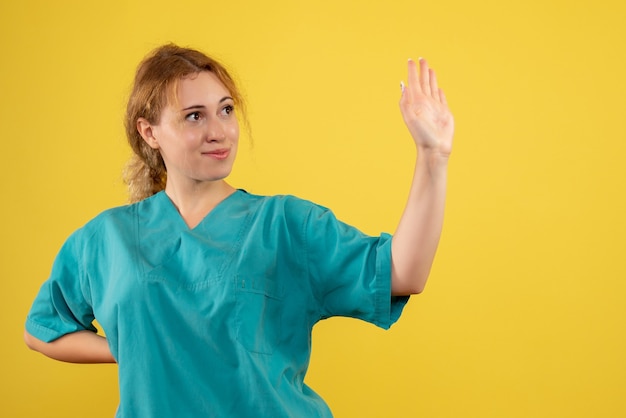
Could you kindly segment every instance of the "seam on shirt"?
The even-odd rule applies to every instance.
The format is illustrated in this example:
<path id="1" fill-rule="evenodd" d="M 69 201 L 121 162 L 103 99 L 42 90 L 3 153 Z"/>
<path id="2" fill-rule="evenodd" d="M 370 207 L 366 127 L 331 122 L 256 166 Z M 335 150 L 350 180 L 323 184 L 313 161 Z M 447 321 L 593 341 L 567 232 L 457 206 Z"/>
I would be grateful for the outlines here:
<path id="1" fill-rule="evenodd" d="M 391 248 L 393 239 L 393 235 L 382 232 L 379 239 L 385 239 L 385 243 L 381 246 L 389 246 L 389 249 L 382 249 L 380 245 L 377 249 L 376 283 L 377 292 L 375 304 L 376 320 L 374 324 L 386 330 L 390 328 L 399 318 L 406 304 L 410 298 L 409 296 L 392 296 L 392 256 Z M 377 255 L 384 250 L 384 258 L 390 261 L 382 260 L 382 257 Z M 388 282 L 386 283 L 382 280 L 388 276 Z M 388 270 L 385 266 L 389 265 Z"/>
<path id="2" fill-rule="evenodd" d="M 141 246 L 139 234 L 140 213 L 139 209 L 139 205 L 146 206 L 145 201 L 141 201 L 133 205 L 133 211 L 132 215 L 134 219 L 134 233 L 132 238 L 133 244 L 134 259 L 137 260 L 137 264 L 140 268 L 140 270 L 138 269 L 142 277 L 146 275 L 147 271 L 146 267 L 147 263 L 141 257 L 140 248 Z M 156 196 L 156 194 L 151 196 L 152 197 Z"/>
<path id="3" fill-rule="evenodd" d="M 85 240 L 84 233 L 81 233 L 80 240 L 77 239 L 73 244 L 73 251 L 76 257 L 77 276 L 83 297 L 92 310 L 93 312 L 93 308 L 90 279 L 89 276 L 84 266 L 84 257 L 83 257 L 87 242 L 91 241 L 91 239 L 96 233 L 96 229 L 94 229 Z"/>
<path id="4" fill-rule="evenodd" d="M 375 308 L 375 324 L 383 328 L 388 328 L 391 299 L 391 282 L 387 286 L 383 282 L 383 277 L 387 276 L 386 272 L 383 271 L 383 262 L 382 257 L 387 258 L 386 251 L 383 257 L 380 244 L 381 235 L 376 250 L 376 262 L 375 285 L 376 289 Z M 389 275 L 389 281 L 391 281 L 390 273 Z M 388 300 L 386 303 L 385 300 L 388 296 Z M 383 245 L 387 245 L 386 241 Z"/>
<path id="5" fill-rule="evenodd" d="M 308 228 L 312 214 L 313 210 L 313 206 L 308 208 L 308 212 L 303 221 L 302 226 L 302 231 L 301 231 L 303 238 L 305 254 L 305 264 L 307 280 L 310 289 L 310 293 L 313 297 L 316 302 L 315 306 L 315 310 L 317 317 L 310 325 L 312 327 L 315 322 L 319 321 L 322 317 L 320 306 L 321 308 L 321 303 L 317 287 L 313 285 L 313 278 L 311 277 L 310 264 L 310 259 L 308 235 Z"/>

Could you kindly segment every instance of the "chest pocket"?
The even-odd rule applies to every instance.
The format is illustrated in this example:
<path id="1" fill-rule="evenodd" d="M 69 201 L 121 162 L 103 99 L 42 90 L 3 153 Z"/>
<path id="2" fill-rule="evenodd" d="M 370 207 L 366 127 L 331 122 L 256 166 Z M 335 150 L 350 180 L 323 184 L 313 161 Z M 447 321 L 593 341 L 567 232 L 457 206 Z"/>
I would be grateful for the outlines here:
<path id="1" fill-rule="evenodd" d="M 265 277 L 237 276 L 235 282 L 235 290 L 236 306 L 235 310 L 236 332 L 236 337 L 239 343 L 250 352 L 262 354 L 272 354 L 279 342 L 282 328 L 282 311 L 283 289 L 276 281 Z"/>

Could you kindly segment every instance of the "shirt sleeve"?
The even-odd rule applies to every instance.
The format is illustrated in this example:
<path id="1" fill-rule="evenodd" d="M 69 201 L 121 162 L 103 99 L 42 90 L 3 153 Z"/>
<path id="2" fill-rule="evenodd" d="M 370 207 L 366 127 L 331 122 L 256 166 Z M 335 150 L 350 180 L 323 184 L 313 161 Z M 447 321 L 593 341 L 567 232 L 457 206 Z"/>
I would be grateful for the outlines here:
<path id="1" fill-rule="evenodd" d="M 344 316 L 358 318 L 386 329 L 396 322 L 409 298 L 408 296 L 399 297 L 391 296 L 391 235 L 384 233 L 377 237 L 367 236 L 357 229 L 338 220 L 331 211 L 315 204 L 310 211 L 305 230 L 308 261 L 308 269 L 314 292 L 318 301 L 321 319 L 333 316 Z"/>
<path id="2" fill-rule="evenodd" d="M 82 248 L 79 231 L 68 238 L 55 259 L 50 277 L 41 287 L 34 301 L 26 320 L 26 330 L 35 337 L 45 342 L 50 342 L 70 333 L 83 330 L 97 331 L 93 324 L 94 318 L 88 285 L 81 262 L 80 252 Z"/>

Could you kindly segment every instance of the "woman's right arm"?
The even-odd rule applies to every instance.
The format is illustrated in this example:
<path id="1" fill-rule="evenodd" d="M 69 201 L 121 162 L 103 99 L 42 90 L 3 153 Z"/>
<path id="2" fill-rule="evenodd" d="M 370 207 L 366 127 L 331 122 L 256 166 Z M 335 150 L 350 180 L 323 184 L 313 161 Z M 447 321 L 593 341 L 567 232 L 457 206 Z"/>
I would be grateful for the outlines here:
<path id="1" fill-rule="evenodd" d="M 28 347 L 33 350 L 41 353 L 48 357 L 61 361 L 73 363 L 115 363 L 115 360 L 110 351 L 106 338 L 103 337 L 91 331 L 79 331 L 67 334 L 51 342 L 47 343 L 31 335 L 28 331 L 24 331 L 24 339 Z"/>

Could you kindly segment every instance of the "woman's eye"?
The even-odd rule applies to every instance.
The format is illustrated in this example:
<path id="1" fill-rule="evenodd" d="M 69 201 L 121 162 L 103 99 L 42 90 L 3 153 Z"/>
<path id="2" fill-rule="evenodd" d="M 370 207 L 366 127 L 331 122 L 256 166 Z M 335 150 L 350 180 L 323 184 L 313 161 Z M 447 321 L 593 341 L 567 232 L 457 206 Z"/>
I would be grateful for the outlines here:
<path id="1" fill-rule="evenodd" d="M 231 115 L 234 111 L 234 106 L 232 105 L 228 105 L 223 108 L 222 109 L 222 114 L 225 116 Z"/>
<path id="2" fill-rule="evenodd" d="M 188 114 L 186 117 L 187 120 L 193 121 L 197 121 L 201 119 L 201 114 L 198 112 L 195 112 Z"/>

